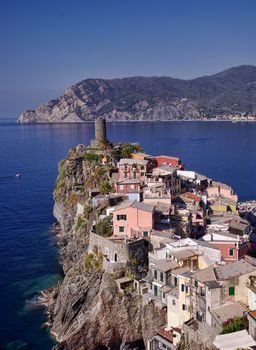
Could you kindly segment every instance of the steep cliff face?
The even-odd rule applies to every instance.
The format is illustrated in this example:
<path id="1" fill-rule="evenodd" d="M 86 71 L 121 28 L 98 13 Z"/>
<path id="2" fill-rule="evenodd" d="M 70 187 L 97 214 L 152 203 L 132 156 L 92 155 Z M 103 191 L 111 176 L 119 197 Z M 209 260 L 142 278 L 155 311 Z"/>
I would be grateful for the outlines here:
<path id="1" fill-rule="evenodd" d="M 166 313 L 157 309 L 153 305 L 143 306 L 141 297 L 136 291 L 126 295 L 121 295 L 118 290 L 115 278 L 123 276 L 123 270 L 112 273 L 105 273 L 99 259 L 88 266 L 88 256 L 87 251 L 90 232 L 95 218 L 102 213 L 104 205 L 93 208 L 88 204 L 89 190 L 95 186 L 95 182 L 99 181 L 98 174 L 103 181 L 107 177 L 94 162 L 86 161 L 83 156 L 84 146 L 79 146 L 69 152 L 69 156 L 59 164 L 59 173 L 54 192 L 55 203 L 54 212 L 55 216 L 58 221 L 58 235 L 60 247 L 60 253 L 65 274 L 64 281 L 51 292 L 51 301 L 49 307 L 49 320 L 52 332 L 56 337 L 59 343 L 54 349 L 68 350 L 101 349 L 107 348 L 116 349 L 144 349 L 144 343 L 153 332 L 165 323 Z M 83 213 L 77 214 L 76 209 L 78 201 L 84 205 Z"/>
<path id="2" fill-rule="evenodd" d="M 36 110 L 28 110 L 21 114 L 18 120 L 19 123 L 52 122 L 70 122 L 89 121 L 101 116 L 110 121 L 143 120 L 168 120 L 189 118 L 196 119 L 206 116 L 210 117 L 218 114 L 247 113 L 256 113 L 256 67 L 250 66 L 239 66 L 211 76 L 188 80 L 175 79 L 168 77 L 135 77 L 109 80 L 97 79 L 87 79 L 76 84 L 66 91 L 63 96 L 51 101 L 47 104 L 39 106 Z"/>

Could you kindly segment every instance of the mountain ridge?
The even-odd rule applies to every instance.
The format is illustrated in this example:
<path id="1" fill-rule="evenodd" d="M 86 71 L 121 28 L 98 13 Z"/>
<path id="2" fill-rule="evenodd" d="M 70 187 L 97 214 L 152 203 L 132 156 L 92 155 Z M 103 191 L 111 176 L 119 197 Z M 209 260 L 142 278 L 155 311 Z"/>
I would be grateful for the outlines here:
<path id="1" fill-rule="evenodd" d="M 109 79 L 86 79 L 74 84 L 65 91 L 63 95 L 40 106 L 36 109 L 23 112 L 18 119 L 18 123 L 53 122 L 68 122 L 91 121 L 98 117 L 105 117 L 108 121 L 165 120 L 174 120 L 212 118 L 218 115 L 245 114 L 256 115 L 256 66 L 246 65 L 230 68 L 215 74 L 187 80 L 162 76 L 145 77 L 141 76 Z"/>

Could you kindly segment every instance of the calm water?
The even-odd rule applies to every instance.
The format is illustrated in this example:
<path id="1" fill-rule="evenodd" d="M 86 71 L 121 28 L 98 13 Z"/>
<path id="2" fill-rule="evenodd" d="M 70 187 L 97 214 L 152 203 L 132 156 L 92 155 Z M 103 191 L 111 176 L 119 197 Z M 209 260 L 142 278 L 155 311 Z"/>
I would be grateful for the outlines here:
<path id="1" fill-rule="evenodd" d="M 54 343 L 40 326 L 45 321 L 44 310 L 40 309 L 27 310 L 26 300 L 33 300 L 40 289 L 50 286 L 61 277 L 61 268 L 58 263 L 56 243 L 50 231 L 50 227 L 54 220 L 52 216 L 52 193 L 57 171 L 57 161 L 65 157 L 68 149 L 80 143 L 88 143 L 94 132 L 92 123 L 81 124 L 39 125 L 22 126 L 0 119 L 0 267 L 0 313 L 1 317 L 0 336 L 0 349 L 14 349 L 17 341 L 31 344 L 36 350 L 49 350 Z M 187 168 L 194 169 L 215 179 L 231 184 L 243 200 L 256 198 L 256 123 L 196 122 L 166 122 L 162 123 L 114 123 L 108 125 L 108 136 L 113 141 L 139 141 L 147 153 L 156 154 L 169 154 L 181 157 Z M 13 176 L 17 173 L 23 173 L 19 180 Z"/>

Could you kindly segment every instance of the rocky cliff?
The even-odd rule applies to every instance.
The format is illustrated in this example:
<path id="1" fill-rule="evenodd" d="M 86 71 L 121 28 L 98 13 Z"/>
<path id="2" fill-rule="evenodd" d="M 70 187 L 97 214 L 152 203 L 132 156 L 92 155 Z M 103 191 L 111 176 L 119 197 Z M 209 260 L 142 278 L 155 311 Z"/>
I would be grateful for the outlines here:
<path id="1" fill-rule="evenodd" d="M 84 80 L 74 85 L 64 93 L 64 95 L 44 105 L 39 106 L 36 110 L 28 110 L 21 114 L 18 120 L 19 123 L 52 122 L 79 122 L 93 120 L 97 117 L 105 117 L 108 121 L 159 120 L 188 119 L 199 119 L 203 117 L 210 118 L 217 115 L 241 114 L 243 113 L 256 114 L 256 66 L 239 66 L 214 75 L 190 80 L 175 79 L 168 77 L 135 77 L 120 79 L 105 80 L 101 79 L 90 79 Z"/>
<path id="2" fill-rule="evenodd" d="M 160 311 L 152 305 L 143 306 L 140 294 L 135 292 L 125 295 L 119 294 L 115 278 L 123 276 L 124 270 L 108 273 L 103 270 L 100 257 L 92 257 L 87 254 L 88 242 L 93 222 L 104 211 L 104 203 L 93 209 L 90 203 L 88 192 L 98 184 L 108 180 L 107 172 L 95 162 L 84 158 L 84 146 L 80 146 L 70 151 L 68 157 L 59 163 L 59 173 L 54 192 L 55 205 L 54 213 L 58 222 L 57 231 L 60 248 L 60 254 L 65 274 L 63 282 L 52 291 L 49 306 L 49 322 L 51 326 L 51 331 L 59 342 L 55 349 L 67 350 L 102 349 L 108 348 L 113 349 L 144 349 L 144 343 L 165 321 L 166 316 L 165 311 Z M 77 213 L 77 202 L 84 204 L 83 212 Z"/>

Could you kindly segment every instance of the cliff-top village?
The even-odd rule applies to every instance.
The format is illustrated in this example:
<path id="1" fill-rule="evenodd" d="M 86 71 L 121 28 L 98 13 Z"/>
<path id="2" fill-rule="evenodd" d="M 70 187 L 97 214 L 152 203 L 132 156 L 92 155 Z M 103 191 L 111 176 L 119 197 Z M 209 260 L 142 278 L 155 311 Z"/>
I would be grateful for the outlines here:
<path id="1" fill-rule="evenodd" d="M 178 349 L 184 338 L 187 344 L 192 341 L 222 349 L 252 348 L 256 347 L 256 259 L 249 255 L 252 248 L 250 238 L 252 231 L 251 223 L 239 212 L 238 197 L 230 186 L 216 181 L 194 171 L 185 169 L 181 159 L 167 155 L 152 156 L 143 152 L 137 144 L 126 144 L 126 150 L 121 144 L 113 145 L 106 139 L 106 124 L 104 119 L 95 119 L 95 139 L 91 141 L 90 147 L 86 147 L 85 159 L 95 161 L 108 172 L 108 181 L 102 181 L 101 188 L 91 188 L 89 201 L 92 209 L 104 204 L 104 212 L 94 221 L 89 240 L 88 256 L 95 254 L 102 257 L 102 268 L 109 273 L 122 269 L 127 272 L 124 277 L 115 279 L 120 295 L 135 294 L 141 295 L 143 305 L 152 304 L 166 315 L 166 324 L 156 331 L 155 335 L 148 340 L 147 349 L 154 350 L 158 349 L 171 350 Z M 78 223 L 86 208 L 82 201 L 77 201 L 76 216 Z M 74 192 L 79 194 L 80 188 L 74 188 Z"/>

